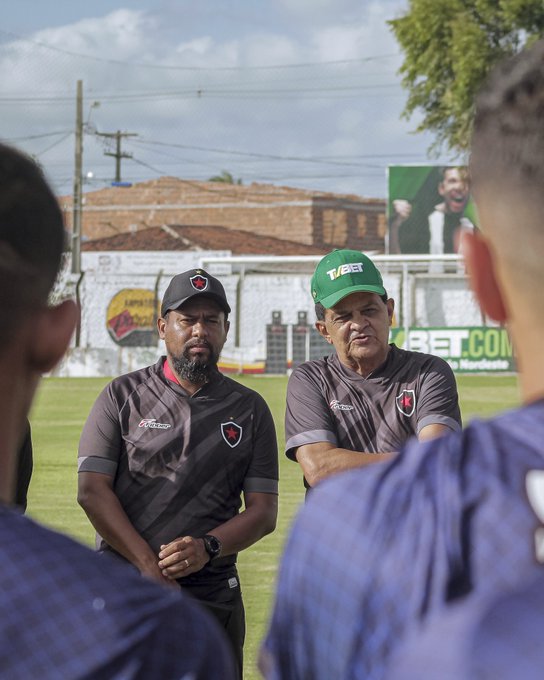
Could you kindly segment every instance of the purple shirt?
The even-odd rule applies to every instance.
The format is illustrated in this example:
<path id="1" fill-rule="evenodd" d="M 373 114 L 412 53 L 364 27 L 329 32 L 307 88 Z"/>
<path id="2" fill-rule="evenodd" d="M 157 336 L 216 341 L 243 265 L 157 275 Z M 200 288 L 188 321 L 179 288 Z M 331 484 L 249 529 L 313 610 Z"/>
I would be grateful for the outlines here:
<path id="1" fill-rule="evenodd" d="M 358 469 L 334 476 L 317 485 L 295 521 L 281 565 L 274 612 L 263 655 L 269 662 L 269 678 L 310 678 L 317 680 L 350 678 L 383 679 L 392 653 L 412 626 L 474 590 L 482 596 L 525 583 L 529 571 L 543 569 L 538 560 L 544 559 L 542 521 L 537 515 L 538 504 L 527 495 L 528 481 L 544 469 L 544 400 L 485 422 L 473 421 L 465 430 L 422 443 L 411 440 L 390 463 Z M 544 483 L 539 477 L 540 493 L 544 496 Z"/>
<path id="2" fill-rule="evenodd" d="M 487 597 L 470 596 L 464 601 L 448 608 L 437 616 L 431 618 L 420 628 L 413 630 L 393 658 L 391 667 L 387 675 L 387 680 L 515 680 L 542 680 L 544 664 L 544 645 L 542 639 L 542 631 L 544 627 L 544 575 L 540 574 L 535 578 L 530 578 L 527 583 L 515 590 L 504 590 Z"/>
<path id="3" fill-rule="evenodd" d="M 2 576 L 0 596 L 0 675 L 11 680 L 38 678 L 42 680 L 102 680 L 106 678 L 129 678 L 133 680 L 201 680 L 232 679 L 236 677 L 231 651 L 224 634 L 215 620 L 192 598 L 155 584 L 106 554 L 99 554 L 0 505 L 0 565 Z"/>

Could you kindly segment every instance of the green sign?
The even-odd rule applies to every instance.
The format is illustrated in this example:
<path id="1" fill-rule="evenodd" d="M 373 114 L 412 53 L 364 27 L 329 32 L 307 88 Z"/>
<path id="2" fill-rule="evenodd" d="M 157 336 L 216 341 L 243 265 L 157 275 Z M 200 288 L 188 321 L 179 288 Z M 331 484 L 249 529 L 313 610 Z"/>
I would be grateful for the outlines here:
<path id="1" fill-rule="evenodd" d="M 414 351 L 429 353 L 444 358 L 454 371 L 463 372 L 510 371 L 516 370 L 512 349 L 512 345 L 507 332 L 504 328 L 491 327 L 434 327 L 432 328 L 409 328 L 407 338 L 404 328 L 392 328 L 390 338 L 397 346 Z"/>
<path id="2" fill-rule="evenodd" d="M 477 224 L 476 210 L 470 192 L 469 172 L 465 166 L 389 166 L 388 171 L 389 196 L 388 201 L 388 247 L 390 253 L 433 254 L 437 255 L 458 253 L 462 234 L 467 229 L 472 230 Z"/>

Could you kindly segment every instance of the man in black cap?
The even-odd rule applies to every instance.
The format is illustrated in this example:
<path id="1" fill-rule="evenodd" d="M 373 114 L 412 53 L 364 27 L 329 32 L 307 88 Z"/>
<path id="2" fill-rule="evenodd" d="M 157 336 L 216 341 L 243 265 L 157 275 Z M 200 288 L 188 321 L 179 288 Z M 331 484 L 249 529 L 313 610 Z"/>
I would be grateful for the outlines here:
<path id="1" fill-rule="evenodd" d="M 261 395 L 218 373 L 217 362 L 228 333 L 230 308 L 221 282 L 199 268 L 175 276 L 165 292 L 157 325 L 159 336 L 165 342 L 166 354 L 155 365 L 118 377 L 107 386 L 96 401 L 84 427 L 79 446 L 79 488 L 78 499 L 98 533 L 99 550 L 112 552 L 131 562 L 143 574 L 159 582 L 184 588 L 201 601 L 223 624 L 232 643 L 242 678 L 242 654 L 245 629 L 244 612 L 236 566 L 236 554 L 275 529 L 277 512 L 278 468 L 276 435 L 271 414 Z M 245 508 L 240 512 L 242 492 Z"/>

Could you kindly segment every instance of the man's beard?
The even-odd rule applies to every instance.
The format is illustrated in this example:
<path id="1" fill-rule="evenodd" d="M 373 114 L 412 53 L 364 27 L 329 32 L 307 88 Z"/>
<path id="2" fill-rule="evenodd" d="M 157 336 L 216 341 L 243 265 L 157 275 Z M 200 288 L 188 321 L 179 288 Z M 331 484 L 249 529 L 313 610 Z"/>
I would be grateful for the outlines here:
<path id="1" fill-rule="evenodd" d="M 205 342 L 210 356 L 205 360 L 199 357 L 191 358 L 189 352 L 191 345 L 186 345 L 181 356 L 171 356 L 174 371 L 181 379 L 186 380 L 194 384 L 202 384 L 208 382 L 211 375 L 217 371 L 217 364 L 219 356 L 214 352 L 212 346 Z M 201 340 L 198 344 L 202 344 Z"/>

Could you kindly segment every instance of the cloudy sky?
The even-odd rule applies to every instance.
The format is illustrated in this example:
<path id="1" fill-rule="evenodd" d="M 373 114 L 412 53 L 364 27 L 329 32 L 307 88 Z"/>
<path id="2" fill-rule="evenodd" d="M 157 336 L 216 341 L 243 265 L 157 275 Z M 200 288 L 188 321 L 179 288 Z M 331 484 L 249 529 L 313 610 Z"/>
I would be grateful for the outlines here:
<path id="1" fill-rule="evenodd" d="M 16 0 L 5 10 L 0 35 L 0 137 L 37 156 L 59 194 L 71 193 L 73 181 L 76 82 L 83 80 L 85 192 L 105 186 L 115 178 L 112 139 L 97 133 L 131 133 L 122 138 L 122 151 L 131 157 L 122 160 L 122 180 L 134 182 L 166 175 L 205 180 L 226 170 L 245 183 L 261 182 L 377 197 L 386 196 L 386 167 L 391 164 L 423 164 L 447 159 L 428 158 L 431 135 L 412 134 L 418 119 L 400 119 L 406 97 L 397 74 L 402 57 L 386 22 L 406 11 L 407 0 L 134 0 L 122 4 L 121 0 Z"/>

